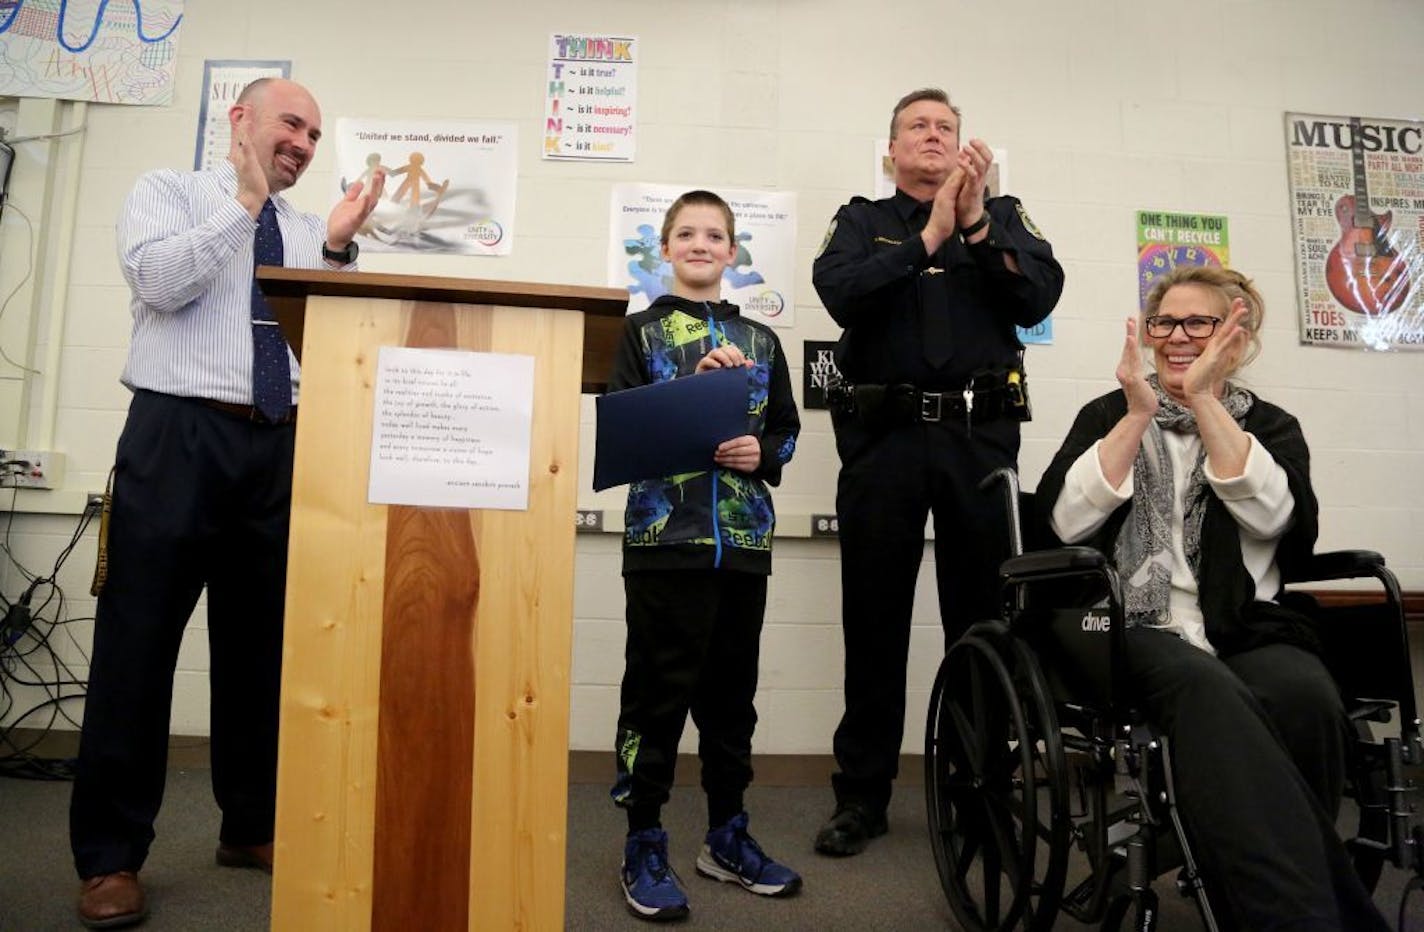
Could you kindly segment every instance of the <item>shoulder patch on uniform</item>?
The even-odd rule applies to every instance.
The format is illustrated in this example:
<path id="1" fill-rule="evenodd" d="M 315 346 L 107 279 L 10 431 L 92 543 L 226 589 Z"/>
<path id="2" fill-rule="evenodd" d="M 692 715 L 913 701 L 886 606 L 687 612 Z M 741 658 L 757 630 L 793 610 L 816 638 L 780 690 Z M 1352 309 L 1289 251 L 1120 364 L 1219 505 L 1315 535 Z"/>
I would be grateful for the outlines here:
<path id="1" fill-rule="evenodd" d="M 1046 240 L 1043 234 L 1031 219 L 1022 203 L 1018 201 L 1015 205 L 1016 210 L 1025 228 L 1032 235 L 1041 240 Z"/>
<path id="2" fill-rule="evenodd" d="M 817 251 L 815 258 L 819 258 L 824 253 L 830 242 L 837 228 L 838 221 L 834 218 L 830 223 L 826 231 L 822 241 Z"/>

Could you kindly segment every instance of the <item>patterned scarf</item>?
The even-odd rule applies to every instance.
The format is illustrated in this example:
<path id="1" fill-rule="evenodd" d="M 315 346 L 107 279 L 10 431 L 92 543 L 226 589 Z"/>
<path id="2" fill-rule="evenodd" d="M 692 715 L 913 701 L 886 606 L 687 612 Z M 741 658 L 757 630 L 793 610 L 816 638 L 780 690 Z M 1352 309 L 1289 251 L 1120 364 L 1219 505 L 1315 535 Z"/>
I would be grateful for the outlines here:
<path id="1" fill-rule="evenodd" d="M 1134 493 L 1128 515 L 1115 544 L 1114 558 L 1123 582 L 1128 627 L 1139 625 L 1160 626 L 1170 622 L 1172 516 L 1177 487 L 1163 432 L 1199 433 L 1194 412 L 1165 394 L 1155 373 L 1146 378 L 1158 396 L 1159 408 L 1143 439 L 1133 466 Z M 1184 499 L 1184 550 L 1194 578 L 1199 572 L 1202 524 L 1210 494 L 1204 471 L 1206 452 L 1203 446 L 1187 478 Z M 1222 403 L 1236 422 L 1241 424 L 1255 400 L 1250 393 L 1228 381 Z"/>

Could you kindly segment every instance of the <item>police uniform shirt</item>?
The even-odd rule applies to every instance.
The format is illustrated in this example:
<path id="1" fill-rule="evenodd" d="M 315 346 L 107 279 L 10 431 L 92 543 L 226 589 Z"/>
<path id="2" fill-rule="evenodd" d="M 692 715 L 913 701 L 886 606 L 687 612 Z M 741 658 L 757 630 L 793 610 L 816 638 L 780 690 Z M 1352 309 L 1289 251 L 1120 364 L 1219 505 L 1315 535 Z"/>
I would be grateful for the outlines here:
<path id="1" fill-rule="evenodd" d="M 961 388 L 976 371 L 1014 365 L 1022 348 L 1013 327 L 1032 327 L 1049 315 L 1060 297 L 1065 276 L 1049 245 L 1015 197 L 993 197 L 985 203 L 990 219 L 986 239 L 969 247 L 956 232 L 931 256 L 919 234 L 928 220 L 930 207 L 897 190 L 894 197 L 873 201 L 858 196 L 838 210 L 813 267 L 813 284 L 831 316 L 845 331 L 836 350 L 837 367 L 851 383 L 912 384 L 930 390 Z M 924 317 L 943 315 L 930 326 L 948 326 L 951 343 L 948 360 L 936 368 L 924 358 Z M 1019 266 L 1017 273 L 1006 267 L 1002 253 L 1011 253 Z"/>

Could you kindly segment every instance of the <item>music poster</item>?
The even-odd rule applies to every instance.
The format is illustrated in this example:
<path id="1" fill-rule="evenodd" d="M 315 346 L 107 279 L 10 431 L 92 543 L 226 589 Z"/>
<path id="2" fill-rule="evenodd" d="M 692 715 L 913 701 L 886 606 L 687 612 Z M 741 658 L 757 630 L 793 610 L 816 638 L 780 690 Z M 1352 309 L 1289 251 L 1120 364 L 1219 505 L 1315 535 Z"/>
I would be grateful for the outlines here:
<path id="1" fill-rule="evenodd" d="M 1366 117 L 1285 113 L 1285 121 L 1301 341 L 1306 344 L 1385 350 L 1424 348 L 1424 265 L 1419 248 L 1424 230 L 1424 122 Z"/>

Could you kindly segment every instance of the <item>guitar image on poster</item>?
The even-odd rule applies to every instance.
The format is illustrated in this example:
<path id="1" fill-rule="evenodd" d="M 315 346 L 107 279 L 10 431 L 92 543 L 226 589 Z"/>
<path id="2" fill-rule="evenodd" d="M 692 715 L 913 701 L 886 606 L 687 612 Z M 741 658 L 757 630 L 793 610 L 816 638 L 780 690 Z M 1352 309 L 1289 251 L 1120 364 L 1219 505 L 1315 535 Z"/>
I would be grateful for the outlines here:
<path id="1" fill-rule="evenodd" d="M 1370 210 L 1360 118 L 1350 117 L 1354 194 L 1342 196 L 1336 203 L 1335 215 L 1341 229 L 1340 239 L 1328 255 L 1325 268 L 1327 285 L 1334 298 L 1347 309 L 1373 317 L 1386 315 L 1400 308 L 1409 293 L 1408 262 L 1390 245 L 1389 236 L 1393 222 L 1393 210 L 1378 214 Z"/>

